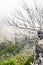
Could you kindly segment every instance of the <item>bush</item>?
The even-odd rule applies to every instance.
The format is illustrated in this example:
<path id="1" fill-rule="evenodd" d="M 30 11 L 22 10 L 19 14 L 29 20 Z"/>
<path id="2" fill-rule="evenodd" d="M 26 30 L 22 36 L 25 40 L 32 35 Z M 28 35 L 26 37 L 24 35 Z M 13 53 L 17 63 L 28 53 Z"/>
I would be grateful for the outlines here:
<path id="1" fill-rule="evenodd" d="M 29 58 L 25 64 L 26 65 L 30 65 L 30 62 L 33 63 L 34 57 L 32 54 L 30 57 L 29 55 Z"/>
<path id="2" fill-rule="evenodd" d="M 11 58 L 10 59 L 6 59 L 2 64 L 3 65 L 16 65 L 16 63 L 17 63 L 15 59 Z"/>
<path id="3" fill-rule="evenodd" d="M 32 55 L 27 58 L 29 59 L 25 58 L 27 60 L 24 60 L 24 58 L 19 54 L 13 58 L 8 58 L 2 62 L 0 62 L 0 65 L 30 65 L 30 62 L 33 62 L 34 58 L 33 60 L 33 55 Z"/>

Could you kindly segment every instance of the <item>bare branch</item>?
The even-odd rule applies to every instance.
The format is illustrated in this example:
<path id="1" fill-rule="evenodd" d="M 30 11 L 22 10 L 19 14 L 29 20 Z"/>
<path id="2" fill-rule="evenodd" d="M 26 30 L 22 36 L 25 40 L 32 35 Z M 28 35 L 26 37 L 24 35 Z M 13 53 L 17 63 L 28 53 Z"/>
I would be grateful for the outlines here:
<path id="1" fill-rule="evenodd" d="M 35 10 L 33 8 L 30 9 L 30 8 L 29 9 L 25 2 L 23 1 L 24 4 L 23 7 L 22 7 L 25 12 L 23 14 L 22 10 L 17 10 L 17 9 L 14 9 L 14 13 L 12 11 L 11 14 L 12 14 L 12 16 L 15 16 L 13 17 L 13 20 L 11 20 L 11 18 L 7 17 L 7 21 L 10 26 L 12 26 L 19 30 L 19 29 L 24 29 L 24 30 L 38 31 L 38 29 L 41 29 L 42 30 L 42 25 L 43 23 L 42 21 L 41 18 L 43 18 L 42 16 L 43 16 L 42 12 L 41 11 L 43 11 L 42 9 L 38 8 L 37 4 L 35 4 Z M 23 22 L 22 27 L 20 22 Z M 26 16 L 24 14 L 26 12 Z M 28 23 L 26 24 L 26 23 Z M 36 25 L 36 24 L 38 24 Z M 23 27 L 23 26 L 25 26 Z M 26 17 L 27 16 L 27 17 Z M 16 20 L 15 20 L 16 19 Z M 27 24 L 28 24 L 28 25 Z M 39 26 L 39 27 L 38 27 Z"/>

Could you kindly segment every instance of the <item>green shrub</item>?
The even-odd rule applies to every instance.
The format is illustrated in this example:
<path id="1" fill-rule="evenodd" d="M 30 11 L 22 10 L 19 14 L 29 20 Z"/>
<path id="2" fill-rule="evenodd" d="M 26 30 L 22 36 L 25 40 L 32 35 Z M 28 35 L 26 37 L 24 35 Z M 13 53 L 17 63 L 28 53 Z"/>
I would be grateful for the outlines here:
<path id="1" fill-rule="evenodd" d="M 12 59 L 7 59 L 1 64 L 4 65 L 16 65 L 17 61 L 16 63 L 16 60 L 11 58 Z"/>
<path id="2" fill-rule="evenodd" d="M 30 57 L 29 55 L 29 58 L 25 64 L 23 65 L 30 65 L 30 62 L 33 63 L 34 57 L 32 54 Z"/>
<path id="3" fill-rule="evenodd" d="M 34 62 L 32 61 L 34 60 L 33 55 L 32 55 L 27 58 L 24 58 L 27 60 L 23 60 L 25 59 L 19 54 L 15 56 L 13 57 L 15 58 L 8 58 L 5 60 L 1 62 L 0 61 L 0 65 L 30 65 L 30 62 Z"/>

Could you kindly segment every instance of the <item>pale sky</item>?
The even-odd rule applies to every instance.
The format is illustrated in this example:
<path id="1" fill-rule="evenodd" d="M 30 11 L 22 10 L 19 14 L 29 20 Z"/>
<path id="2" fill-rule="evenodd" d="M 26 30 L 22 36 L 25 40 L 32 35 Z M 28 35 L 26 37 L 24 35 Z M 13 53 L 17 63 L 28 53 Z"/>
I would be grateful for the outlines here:
<path id="1" fill-rule="evenodd" d="M 9 33 L 11 31 L 9 27 L 7 27 L 3 21 L 3 18 L 10 15 L 10 12 L 15 8 L 19 8 L 18 5 L 19 1 L 17 0 L 0 0 L 0 34 L 3 33 L 1 34 Z"/>
<path id="2" fill-rule="evenodd" d="M 14 8 L 20 8 L 21 5 L 23 5 L 19 3 L 22 2 L 23 0 L 0 0 L 0 18 L 4 16 L 7 14 L 8 15 L 10 11 L 12 11 Z M 33 4 L 34 1 L 36 1 L 39 4 L 41 2 L 41 0 L 24 0 L 25 1 L 28 3 L 29 2 L 29 4 L 28 5 L 30 5 Z M 43 3 L 43 2 L 41 4 Z M 43 0 L 42 0 L 43 1 Z"/>
<path id="3" fill-rule="evenodd" d="M 1 30 L 5 32 L 5 31 L 9 32 L 10 30 L 10 28 L 9 28 L 3 23 L 2 19 L 6 16 L 10 15 L 10 13 L 14 8 L 19 9 L 17 8 L 21 8 L 22 4 L 19 2 L 23 2 L 23 0 L 4 0 L 0 0 L 0 32 Z M 26 1 L 27 5 L 28 3 L 30 7 L 31 3 L 32 5 L 35 0 L 24 0 L 25 1 Z M 38 5 L 39 4 L 41 3 L 42 4 L 43 4 L 43 0 L 42 1 L 42 3 L 41 2 L 41 0 L 36 0 L 36 1 Z M 35 5 L 33 5 L 33 6 L 34 6 Z M 6 29 L 7 29 L 7 30 L 6 31 Z"/>
<path id="4" fill-rule="evenodd" d="M 18 7 L 17 4 L 18 0 L 0 0 L 0 17 L 3 17 L 3 15 L 6 16 L 4 15 L 9 14 L 9 10 L 10 12 L 15 6 L 15 8 Z"/>

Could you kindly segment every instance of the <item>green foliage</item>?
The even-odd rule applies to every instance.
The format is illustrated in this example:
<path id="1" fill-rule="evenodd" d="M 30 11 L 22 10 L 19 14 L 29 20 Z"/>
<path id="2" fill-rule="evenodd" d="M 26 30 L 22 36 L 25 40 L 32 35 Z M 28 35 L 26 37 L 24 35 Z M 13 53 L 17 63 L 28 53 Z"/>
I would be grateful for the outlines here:
<path id="1" fill-rule="evenodd" d="M 24 59 L 20 54 L 17 55 L 11 58 L 7 58 L 7 59 L 1 62 L 0 61 L 0 65 L 30 65 L 30 62 L 33 62 L 33 55 L 31 55 L 27 58 Z M 25 59 L 26 59 L 26 60 L 25 61 Z"/>
<path id="2" fill-rule="evenodd" d="M 16 55 L 14 54 L 20 53 L 18 52 L 22 49 L 21 48 L 18 44 L 9 43 L 5 42 L 2 42 L 0 45 L 0 56 L 5 55 L 8 53 L 12 54 Z M 15 52 L 16 53 L 13 52 L 14 50 Z"/>
<path id="3" fill-rule="evenodd" d="M 1 44 L 0 42 L 0 56 L 5 55 L 8 53 L 10 54 L 8 55 L 12 54 L 13 55 L 17 55 L 15 54 L 19 53 L 20 50 L 24 47 L 25 43 L 22 43 L 20 44 L 16 42 L 15 44 L 13 43 L 2 42 Z"/>
<path id="4" fill-rule="evenodd" d="M 14 58 L 10 58 L 8 59 L 7 59 L 2 62 L 0 62 L 0 65 L 16 65 L 16 60 L 12 59 Z"/>
<path id="5" fill-rule="evenodd" d="M 22 43 L 22 44 L 16 43 L 16 44 L 13 44 L 13 43 L 6 43 L 6 42 L 4 42 L 0 44 L 0 56 L 5 55 L 6 56 L 7 53 L 10 53 L 9 55 L 12 54 L 14 56 L 10 56 L 3 59 L 2 61 L 0 61 L 0 65 L 30 65 L 30 62 L 33 62 L 34 58 L 33 58 L 33 55 L 30 54 L 30 53 L 27 53 L 27 50 L 30 50 L 30 48 L 25 49 L 21 50 L 26 45 L 26 43 Z M 31 45 L 32 46 L 32 45 Z M 14 53 L 15 53 L 15 54 Z M 13 54 L 14 54 L 14 55 Z"/>
<path id="6" fill-rule="evenodd" d="M 30 55 L 26 63 L 24 64 L 26 65 L 30 65 L 30 61 L 32 64 L 34 59 L 33 54 L 31 57 Z"/>
<path id="7" fill-rule="evenodd" d="M 1 65 L 15 65 L 15 62 L 12 60 L 8 60 L 4 61 Z"/>

